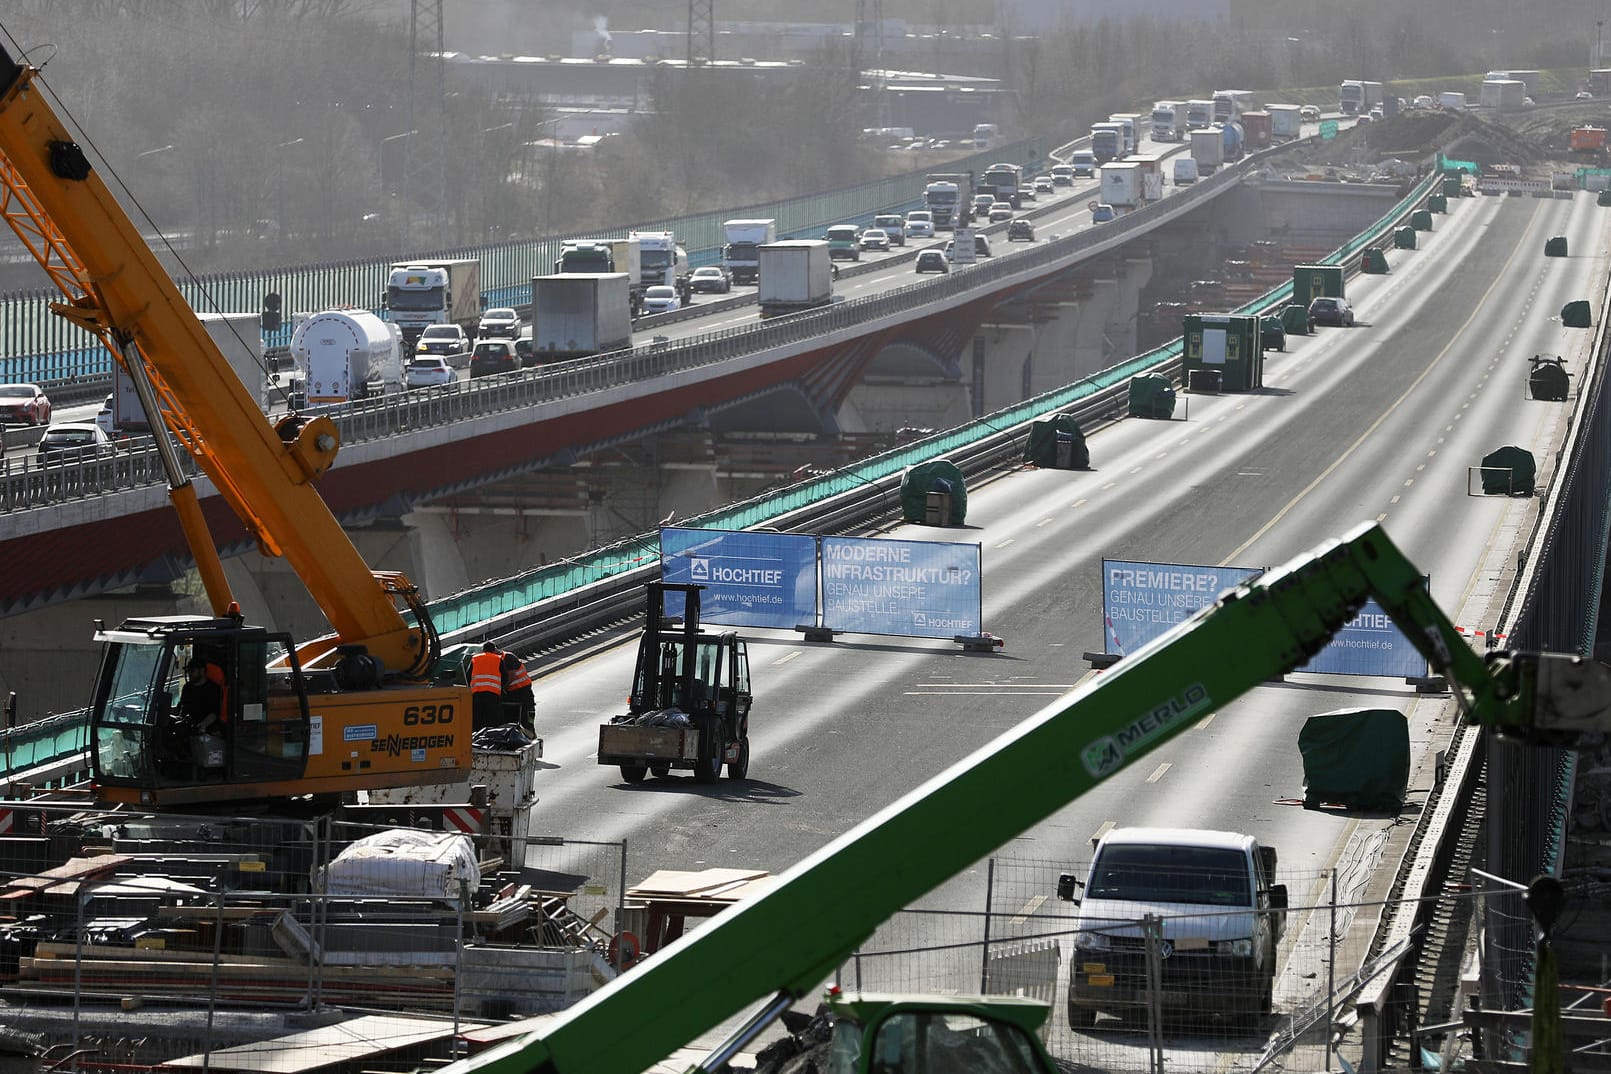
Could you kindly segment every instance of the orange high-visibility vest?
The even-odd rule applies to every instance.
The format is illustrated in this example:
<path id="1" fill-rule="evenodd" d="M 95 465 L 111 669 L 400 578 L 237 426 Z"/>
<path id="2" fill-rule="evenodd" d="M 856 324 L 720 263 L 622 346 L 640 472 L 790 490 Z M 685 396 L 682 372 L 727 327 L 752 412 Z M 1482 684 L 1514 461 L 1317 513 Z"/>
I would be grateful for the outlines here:
<path id="1" fill-rule="evenodd" d="M 472 693 L 490 692 L 496 694 L 502 694 L 501 654 L 496 652 L 481 652 L 472 657 L 470 685 Z"/>
<path id="2" fill-rule="evenodd" d="M 532 681 L 523 661 L 516 658 L 508 662 L 508 668 L 503 685 L 504 692 L 511 692 L 531 685 Z"/>

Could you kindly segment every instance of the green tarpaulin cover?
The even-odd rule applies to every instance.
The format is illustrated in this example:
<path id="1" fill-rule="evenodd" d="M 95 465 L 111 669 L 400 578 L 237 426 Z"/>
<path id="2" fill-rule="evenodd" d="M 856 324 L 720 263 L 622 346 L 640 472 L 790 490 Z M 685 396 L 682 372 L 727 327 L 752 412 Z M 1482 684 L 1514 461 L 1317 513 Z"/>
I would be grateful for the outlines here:
<path id="1" fill-rule="evenodd" d="M 1046 468 L 1089 469 L 1089 453 L 1083 434 L 1074 418 L 1066 413 L 1032 423 L 1025 447 L 1024 462 Z"/>
<path id="2" fill-rule="evenodd" d="M 1128 412 L 1129 416 L 1161 419 L 1172 419 L 1176 404 L 1176 392 L 1169 377 L 1160 373 L 1144 373 L 1132 377 L 1128 385 Z"/>
<path id="3" fill-rule="evenodd" d="M 1348 709 L 1315 715 L 1306 720 L 1299 734 L 1299 746 L 1303 761 L 1306 809 L 1335 804 L 1351 810 L 1398 812 L 1403 804 L 1410 768 L 1408 724 L 1403 713 L 1389 709 Z"/>
<path id="4" fill-rule="evenodd" d="M 1481 470 L 1482 488 L 1483 493 L 1493 495 L 1532 496 L 1536 475 L 1536 462 L 1531 452 L 1516 446 L 1504 446 L 1483 457 Z"/>
<path id="5" fill-rule="evenodd" d="M 903 519 L 908 522 L 923 523 L 925 519 L 927 493 L 935 491 L 945 491 L 951 494 L 951 525 L 963 525 L 966 512 L 966 492 L 963 474 L 955 464 L 945 460 L 932 460 L 909 467 L 903 474 L 900 491 Z"/>

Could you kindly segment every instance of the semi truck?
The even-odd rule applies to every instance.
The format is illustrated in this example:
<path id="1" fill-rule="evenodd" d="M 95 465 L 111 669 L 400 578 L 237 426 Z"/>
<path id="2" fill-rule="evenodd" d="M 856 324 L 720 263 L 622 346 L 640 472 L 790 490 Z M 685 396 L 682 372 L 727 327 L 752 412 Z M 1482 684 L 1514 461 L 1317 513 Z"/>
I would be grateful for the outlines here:
<path id="1" fill-rule="evenodd" d="M 1381 82 L 1351 79 L 1342 81 L 1339 88 L 1339 111 L 1344 115 L 1359 115 L 1369 113 L 1372 108 L 1383 103 L 1384 86 Z"/>
<path id="2" fill-rule="evenodd" d="M 1224 593 L 1193 616 L 792 866 L 762 892 L 740 902 L 575 1006 L 530 1024 L 531 1032 L 442 1069 L 444 1074 L 509 1074 L 537 1070 L 557 1074 L 637 1074 L 661 1062 L 675 1049 L 745 1010 L 752 1010 L 694 1070 L 718 1070 L 863 948 L 886 919 L 1148 755 L 1245 692 L 1298 668 L 1373 599 L 1449 686 L 1463 720 L 1521 742 L 1557 749 L 1611 728 L 1611 669 L 1569 654 L 1478 651 L 1432 600 L 1420 569 L 1406 559 L 1377 523 L 1370 523 Z M 866 1008 L 833 1029 L 839 1070 L 852 1074 L 940 1068 L 908 1059 L 907 1042 L 931 1042 L 924 1029 L 968 1023 L 967 1046 L 980 1048 L 955 1069 L 1051 1074 L 1057 1069 L 1033 1038 L 1046 1009 L 1029 1018 L 1026 1001 L 1002 996 L 988 1005 L 959 996 L 885 997 L 883 1010 Z M 1257 846 L 1238 844 L 1252 858 L 1250 879 L 1265 873 L 1264 901 L 1259 907 L 1273 929 L 1281 895 L 1268 880 L 1276 863 Z M 856 995 L 829 989 L 834 1008 L 855 1004 Z M 1007 1017 L 1015 1001 L 1025 1017 Z M 934 1021 L 913 1023 L 918 1009 Z"/>
<path id="3" fill-rule="evenodd" d="M 336 309 L 313 314 L 295 326 L 290 347 L 302 383 L 305 402 L 314 405 L 336 404 L 367 397 L 377 391 L 400 392 L 402 385 L 401 339 L 398 327 L 363 309 Z"/>
<path id="4" fill-rule="evenodd" d="M 1244 152 L 1245 138 L 1243 127 L 1238 121 L 1223 123 L 1220 127 L 1222 137 L 1224 162 L 1233 162 L 1241 158 Z"/>
<path id="5" fill-rule="evenodd" d="M 265 366 L 259 316 L 255 313 L 220 314 L 216 313 L 199 313 L 199 320 L 247 391 L 261 408 L 266 409 L 267 370 Z M 131 377 L 121 364 L 113 362 L 113 427 L 118 434 L 149 433 L 151 428 Z"/>
<path id="6" fill-rule="evenodd" d="M 1210 99 L 1191 99 L 1186 102 L 1188 132 L 1212 125 L 1215 121 L 1214 110 L 1214 101 Z"/>
<path id="7" fill-rule="evenodd" d="M 1440 108 L 1445 110 L 1462 111 L 1468 107 L 1465 93 L 1460 91 L 1441 91 L 1438 96 L 1438 104 Z"/>
<path id="8" fill-rule="evenodd" d="M 397 325 L 405 344 L 411 348 L 427 326 L 439 324 L 458 324 L 472 340 L 477 330 L 482 310 L 479 260 L 458 260 L 398 262 L 391 266 L 383 305 L 386 319 Z"/>
<path id="9" fill-rule="evenodd" d="M 1225 143 L 1225 133 L 1219 126 L 1211 126 L 1190 132 L 1190 155 L 1197 162 L 1197 175 L 1204 177 L 1214 174 L 1225 161 L 1224 147 Z"/>
<path id="10" fill-rule="evenodd" d="M 532 281 L 532 352 L 540 361 L 557 361 L 594 355 L 630 347 L 632 333 L 631 278 L 625 273 L 565 273 L 534 277 Z"/>
<path id="11" fill-rule="evenodd" d="M 1123 125 L 1110 121 L 1093 124 L 1090 131 L 1091 151 L 1099 165 L 1119 158 L 1125 155 L 1125 133 Z"/>
<path id="12" fill-rule="evenodd" d="M 624 239 L 584 239 L 564 242 L 554 267 L 554 274 L 569 274 L 604 275 L 620 273 L 629 277 L 629 309 L 634 318 L 641 313 L 644 290 L 641 245 L 635 235 Z"/>
<path id="13" fill-rule="evenodd" d="M 691 296 L 689 259 L 685 249 L 679 245 L 673 232 L 632 232 L 628 239 L 638 241 L 641 270 L 639 280 L 644 288 L 660 285 L 674 287 L 685 304 Z"/>
<path id="14" fill-rule="evenodd" d="M 1187 128 L 1185 103 L 1178 101 L 1157 101 L 1151 113 L 1151 136 L 1154 141 L 1180 142 L 1184 139 Z"/>
<path id="15" fill-rule="evenodd" d="M 1138 207 L 1143 201 L 1141 165 L 1133 161 L 1108 162 L 1100 168 L 1100 201 L 1121 209 L 1132 209 Z"/>
<path id="16" fill-rule="evenodd" d="M 1003 162 L 990 164 L 981 178 L 981 190 L 987 186 L 993 188 L 996 200 L 1008 202 L 1014 209 L 1020 208 L 1024 189 L 1023 169 L 1020 165 Z"/>
<path id="17" fill-rule="evenodd" d="M 1254 93 L 1249 90 L 1218 90 L 1213 95 L 1214 122 L 1222 124 L 1237 120 L 1245 112 L 1255 108 Z"/>
<path id="18" fill-rule="evenodd" d="M 1140 142 L 1145 133 L 1144 125 L 1145 119 L 1140 113 L 1115 113 L 1108 116 L 1108 121 L 1119 124 L 1125 131 L 1125 146 L 1122 155 L 1128 155 L 1136 152 Z"/>
<path id="19" fill-rule="evenodd" d="M 786 240 L 759 247 L 760 265 L 758 302 L 762 318 L 807 310 L 828 305 L 832 300 L 832 279 L 833 269 L 828 242 L 820 240 Z"/>
<path id="20" fill-rule="evenodd" d="M 1267 109 L 1244 112 L 1240 121 L 1245 139 L 1246 150 L 1251 151 L 1269 147 L 1273 140 L 1273 116 Z"/>
<path id="21" fill-rule="evenodd" d="M 399 572 L 371 570 L 317 490 L 341 448 L 339 430 L 327 414 L 266 416 L 87 156 L 37 81 L 39 71 L 0 46 L 0 182 L 8 205 L 21 207 L 4 219 L 36 254 L 65 300 L 57 307 L 92 332 L 130 376 L 151 425 L 174 435 L 156 437 L 157 455 L 205 596 L 206 613 L 131 618 L 94 631 L 104 651 L 90 690 L 88 745 L 93 793 L 99 803 L 188 810 L 220 803 L 332 800 L 361 791 L 463 779 L 470 767 L 470 741 L 462 716 L 471 710 L 469 688 L 430 680 L 441 643 L 419 589 Z M 206 475 L 251 542 L 265 555 L 283 557 L 314 599 L 332 631 L 323 637 L 295 639 L 289 633 L 247 622 L 225 571 L 185 455 Z M 199 659 L 220 673 L 223 735 L 172 735 L 174 702 L 191 660 Z M 51 234 L 50 246 L 25 241 L 41 233 Z"/>
<path id="22" fill-rule="evenodd" d="M 1302 137 L 1301 106 L 1288 104 L 1271 104 L 1264 109 L 1271 115 L 1271 140 L 1277 143 Z"/>
<path id="23" fill-rule="evenodd" d="M 930 173 L 926 177 L 923 199 L 924 207 L 931 212 L 935 230 L 950 230 L 960 225 L 966 225 L 970 218 L 969 206 L 974 194 L 974 178 L 971 172 L 957 173 Z"/>
<path id="24" fill-rule="evenodd" d="M 1481 84 L 1479 101 L 1481 106 L 1499 111 L 1512 111 L 1523 107 L 1527 96 L 1525 83 L 1514 79 L 1485 79 Z"/>
<path id="25" fill-rule="evenodd" d="M 772 219 L 737 219 L 724 222 L 723 263 L 735 283 L 753 284 L 758 276 L 759 264 L 758 246 L 777 241 L 776 221 Z"/>

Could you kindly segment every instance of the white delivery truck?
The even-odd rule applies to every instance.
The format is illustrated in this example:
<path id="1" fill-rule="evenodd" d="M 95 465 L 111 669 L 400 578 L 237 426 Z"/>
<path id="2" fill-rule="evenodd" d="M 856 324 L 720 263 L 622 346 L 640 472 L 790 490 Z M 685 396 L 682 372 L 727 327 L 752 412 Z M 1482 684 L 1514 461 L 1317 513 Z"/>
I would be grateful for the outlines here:
<path id="1" fill-rule="evenodd" d="M 1198 171 L 1197 162 L 1188 155 L 1181 155 L 1173 158 L 1173 181 L 1178 186 L 1190 185 L 1196 182 L 1198 178 Z"/>
<path id="2" fill-rule="evenodd" d="M 1288 899 L 1286 887 L 1276 883 L 1277 853 L 1250 835 L 1223 831 L 1157 828 L 1114 828 L 1098 839 L 1085 882 L 1068 873 L 1058 879 L 1057 896 L 1078 906 L 1067 1006 L 1071 1027 L 1093 1026 L 1098 1014 L 1143 1015 L 1155 998 L 1166 1014 L 1228 1014 L 1253 1021 L 1271 1012 L 1278 946 L 1284 932 Z M 1157 995 L 1148 988 L 1149 945 L 1157 945 Z M 1159 935 L 1149 941 L 1143 923 L 1148 917 L 1158 922 Z"/>
<path id="3" fill-rule="evenodd" d="M 1104 164 L 1100 170 L 1100 184 L 1099 197 L 1101 201 L 1118 209 L 1134 209 L 1143 203 L 1142 166 L 1136 162 L 1124 161 Z"/>
<path id="4" fill-rule="evenodd" d="M 259 313 L 198 313 L 198 317 L 207 333 L 223 354 L 254 400 L 266 408 L 267 373 L 265 366 Z M 133 384 L 120 363 L 113 362 L 113 397 L 112 418 L 113 430 L 120 434 L 150 433 L 150 426 Z"/>
<path id="5" fill-rule="evenodd" d="M 759 247 L 760 269 L 758 304 L 763 318 L 822 307 L 832 303 L 832 267 L 828 242 L 821 240 L 787 240 Z"/>
<path id="6" fill-rule="evenodd" d="M 539 361 L 548 362 L 589 356 L 630 347 L 632 331 L 632 281 L 628 273 L 565 273 L 534 277 L 532 281 L 532 352 Z"/>
<path id="7" fill-rule="evenodd" d="M 1109 116 L 1109 122 L 1118 124 L 1125 130 L 1125 146 L 1122 155 L 1127 155 L 1136 152 L 1140 141 L 1145 133 L 1143 126 L 1143 117 L 1137 113 L 1116 113 Z"/>
<path id="8" fill-rule="evenodd" d="M 1438 94 L 1438 106 L 1445 110 L 1464 111 L 1467 106 L 1466 96 L 1464 92 L 1452 91 L 1443 91 Z"/>
<path id="9" fill-rule="evenodd" d="M 1214 101 L 1210 99 L 1193 99 L 1186 102 L 1188 131 L 1196 130 L 1214 124 Z"/>
<path id="10" fill-rule="evenodd" d="M 368 311 L 354 308 L 323 311 L 307 317 L 295 326 L 290 349 L 303 385 L 307 405 L 343 403 L 375 394 L 377 387 L 387 391 L 401 391 L 402 371 L 400 331 L 395 324 L 384 321 Z"/>
<path id="11" fill-rule="evenodd" d="M 1289 104 L 1270 104 L 1264 109 L 1271 115 L 1271 138 L 1273 142 L 1287 141 L 1301 137 L 1301 106 Z"/>
<path id="12" fill-rule="evenodd" d="M 640 253 L 640 281 L 645 288 L 652 286 L 670 286 L 675 288 L 686 298 L 687 279 L 690 271 L 688 255 L 683 247 L 679 245 L 673 232 L 631 232 L 629 239 L 636 240 Z"/>
<path id="13" fill-rule="evenodd" d="M 396 263 L 390 268 L 384 304 L 386 319 L 397 326 L 405 343 L 411 348 L 427 326 L 439 324 L 458 324 L 472 340 L 478 328 L 481 314 L 480 273 L 479 260 L 428 260 Z"/>
<path id="14" fill-rule="evenodd" d="M 1151 136 L 1154 141 L 1178 142 L 1184 140 L 1186 129 L 1186 114 L 1185 103 L 1180 101 L 1157 101 L 1151 113 Z"/>
<path id="15" fill-rule="evenodd" d="M 1190 155 L 1197 165 L 1197 171 L 1200 176 L 1213 175 L 1224 162 L 1224 132 L 1220 126 L 1210 126 L 1192 132 L 1190 140 Z"/>

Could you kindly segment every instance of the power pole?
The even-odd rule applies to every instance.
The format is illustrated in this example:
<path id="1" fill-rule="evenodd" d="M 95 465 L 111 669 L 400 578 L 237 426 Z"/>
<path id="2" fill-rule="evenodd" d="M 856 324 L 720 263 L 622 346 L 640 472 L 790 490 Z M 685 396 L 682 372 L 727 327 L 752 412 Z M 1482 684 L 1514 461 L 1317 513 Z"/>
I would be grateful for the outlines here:
<path id="1" fill-rule="evenodd" d="M 447 130 L 443 0 L 412 0 L 410 18 L 408 97 L 399 195 L 403 249 L 410 249 L 417 237 L 414 226 L 414 200 L 418 201 L 434 219 L 434 242 L 440 249 L 448 246 Z"/>
<path id="2" fill-rule="evenodd" d="M 710 63 L 716 60 L 714 0 L 689 0 L 687 30 L 687 65 L 691 68 L 698 64 Z"/>
<path id="3" fill-rule="evenodd" d="M 857 0 L 855 21 L 853 66 L 858 80 L 866 73 L 869 87 L 874 96 L 876 123 L 880 128 L 890 127 L 884 42 L 883 0 Z"/>

